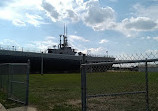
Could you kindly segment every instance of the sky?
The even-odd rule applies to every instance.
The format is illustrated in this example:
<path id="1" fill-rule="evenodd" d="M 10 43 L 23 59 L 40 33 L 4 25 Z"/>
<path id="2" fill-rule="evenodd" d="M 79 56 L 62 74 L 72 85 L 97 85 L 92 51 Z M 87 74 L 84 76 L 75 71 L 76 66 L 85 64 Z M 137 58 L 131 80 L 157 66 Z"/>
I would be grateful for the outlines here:
<path id="1" fill-rule="evenodd" d="M 152 52 L 158 52 L 158 0 L 0 0 L 0 48 L 6 48 L 11 49 L 16 46 L 16 50 L 37 51 L 45 51 L 49 48 L 53 48 L 53 46 L 59 44 L 59 35 L 64 33 L 64 23 L 67 27 L 67 34 L 69 46 L 71 46 L 79 52 L 80 51 L 93 55 L 105 55 L 108 53 L 109 55 L 130 54 Z"/>

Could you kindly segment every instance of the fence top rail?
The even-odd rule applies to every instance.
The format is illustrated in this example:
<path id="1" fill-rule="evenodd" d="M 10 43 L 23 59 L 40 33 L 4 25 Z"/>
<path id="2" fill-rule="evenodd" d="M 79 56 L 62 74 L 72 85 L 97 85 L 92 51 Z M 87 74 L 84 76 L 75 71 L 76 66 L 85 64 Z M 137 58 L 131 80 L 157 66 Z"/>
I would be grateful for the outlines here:
<path id="1" fill-rule="evenodd" d="M 112 62 L 105 62 L 93 63 L 89 63 L 81 64 L 81 66 L 91 66 L 102 65 L 115 64 L 121 64 L 132 63 L 136 63 L 149 62 L 154 62 L 158 61 L 158 57 L 157 59 L 153 59 L 139 60 L 116 60 Z"/>
<path id="2" fill-rule="evenodd" d="M 3 65 L 28 65 L 28 63 L 1 63 L 0 66 Z"/>

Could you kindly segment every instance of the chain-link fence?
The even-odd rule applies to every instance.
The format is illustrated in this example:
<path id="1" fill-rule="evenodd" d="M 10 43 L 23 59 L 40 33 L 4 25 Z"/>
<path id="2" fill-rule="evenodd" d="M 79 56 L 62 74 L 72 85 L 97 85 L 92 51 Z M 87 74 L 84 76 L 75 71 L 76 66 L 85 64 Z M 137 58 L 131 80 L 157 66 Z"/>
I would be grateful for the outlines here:
<path id="1" fill-rule="evenodd" d="M 27 63 L 8 63 L 0 64 L 0 89 L 7 94 L 7 99 L 8 99 L 25 104 L 26 106 L 28 103 L 28 97 L 29 81 L 29 62 Z"/>
<path id="2" fill-rule="evenodd" d="M 157 102 L 158 104 L 158 59 L 156 59 L 156 56 L 151 56 L 153 55 L 148 56 L 149 59 L 145 59 L 146 56 L 136 56 L 131 55 L 133 56 L 119 56 L 119 58 L 115 58 L 115 61 L 111 62 L 88 63 L 84 63 L 86 62 L 86 58 L 87 57 L 83 56 L 83 63 L 81 66 L 81 70 L 82 102 L 82 110 L 84 111 L 88 110 L 93 111 L 143 111 L 148 110 L 157 111 L 158 107 Z"/>

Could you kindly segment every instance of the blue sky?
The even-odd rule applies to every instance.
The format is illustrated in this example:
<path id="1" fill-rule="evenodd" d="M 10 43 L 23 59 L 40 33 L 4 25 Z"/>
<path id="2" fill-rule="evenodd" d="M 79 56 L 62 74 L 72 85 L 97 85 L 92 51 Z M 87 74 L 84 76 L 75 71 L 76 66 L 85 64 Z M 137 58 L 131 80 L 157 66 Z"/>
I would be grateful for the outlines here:
<path id="1" fill-rule="evenodd" d="M 50 48 L 54 45 L 58 45 L 59 41 L 59 35 L 63 33 L 64 22 L 67 24 L 68 36 L 69 45 L 76 49 L 85 53 L 93 54 L 98 55 L 106 55 L 106 51 L 108 51 L 109 55 L 117 55 L 125 53 L 130 54 L 150 52 L 158 51 L 158 0 L 0 0 L 0 47 L 11 48 L 15 45 L 17 50 L 25 49 L 30 50 L 45 51 L 48 47 Z"/>

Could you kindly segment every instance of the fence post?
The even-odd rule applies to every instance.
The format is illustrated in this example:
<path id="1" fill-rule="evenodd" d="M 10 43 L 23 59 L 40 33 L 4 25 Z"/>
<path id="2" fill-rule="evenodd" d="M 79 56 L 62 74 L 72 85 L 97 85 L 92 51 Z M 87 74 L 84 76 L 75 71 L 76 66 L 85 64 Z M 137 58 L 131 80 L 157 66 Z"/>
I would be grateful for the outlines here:
<path id="1" fill-rule="evenodd" d="M 145 72 L 146 86 L 146 111 L 149 111 L 149 101 L 148 88 L 148 68 L 147 59 L 146 57 L 145 68 Z"/>
<path id="2" fill-rule="evenodd" d="M 9 74 L 7 76 L 8 76 L 8 80 L 7 80 L 6 88 L 8 88 L 6 90 L 7 91 L 7 98 L 9 98 L 10 95 L 11 95 L 12 92 L 12 89 L 10 89 L 12 87 L 12 83 L 10 82 L 11 80 L 10 80 L 10 76 L 12 71 L 10 71 L 11 68 L 10 68 L 11 66 L 10 64 L 8 64 L 8 68 L 9 69 L 7 73 Z M 10 91 L 11 90 L 11 92 Z M 10 83 L 11 83 L 11 84 Z"/>
<path id="3" fill-rule="evenodd" d="M 83 55 L 82 61 L 81 68 L 81 88 L 82 96 L 81 94 L 82 106 L 82 111 L 86 111 L 86 105 L 87 107 L 86 102 L 86 71 L 85 66 L 82 65 L 83 64 L 85 63 L 85 57 L 86 57 L 84 53 Z"/>
<path id="4" fill-rule="evenodd" d="M 30 67 L 30 60 L 28 58 L 27 67 L 27 73 L 26 77 L 27 75 L 26 82 L 26 98 L 25 105 L 28 105 L 29 93 L 29 81 Z"/>
<path id="5" fill-rule="evenodd" d="M 2 88 L 2 77 L 1 66 L 0 69 L 0 91 Z"/>
<path id="6" fill-rule="evenodd" d="M 14 66 L 11 64 L 9 64 L 8 68 L 9 66 L 9 74 L 8 72 L 9 76 L 9 79 L 8 77 L 9 81 L 8 88 L 9 86 L 8 94 L 8 98 L 10 98 L 13 93 L 13 85 L 12 81 L 15 81 L 13 80 L 14 72 L 13 74 Z"/>
<path id="7" fill-rule="evenodd" d="M 43 75 L 43 53 L 42 51 L 41 58 L 41 75 Z"/>

